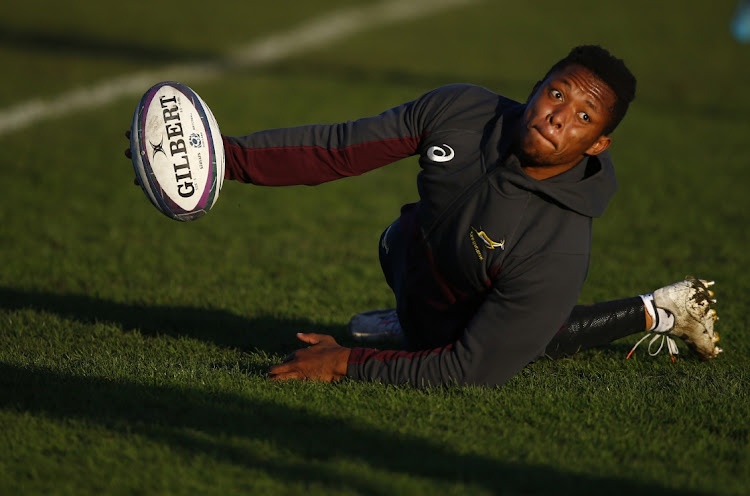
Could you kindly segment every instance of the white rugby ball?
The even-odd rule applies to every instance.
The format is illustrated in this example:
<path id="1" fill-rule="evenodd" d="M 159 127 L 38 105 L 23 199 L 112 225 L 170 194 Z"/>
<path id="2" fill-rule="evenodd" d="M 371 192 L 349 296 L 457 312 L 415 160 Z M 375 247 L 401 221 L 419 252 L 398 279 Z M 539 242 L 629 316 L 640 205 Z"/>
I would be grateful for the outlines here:
<path id="1" fill-rule="evenodd" d="M 225 157 L 223 143 L 218 124 L 207 104 L 190 88 L 180 83 L 168 81 L 156 84 L 145 93 L 136 107 L 132 122 L 130 144 L 132 160 L 136 176 L 144 192 L 154 206 L 166 216 L 179 221 L 190 221 L 200 218 L 210 210 L 217 200 L 223 183 L 225 168 Z"/>

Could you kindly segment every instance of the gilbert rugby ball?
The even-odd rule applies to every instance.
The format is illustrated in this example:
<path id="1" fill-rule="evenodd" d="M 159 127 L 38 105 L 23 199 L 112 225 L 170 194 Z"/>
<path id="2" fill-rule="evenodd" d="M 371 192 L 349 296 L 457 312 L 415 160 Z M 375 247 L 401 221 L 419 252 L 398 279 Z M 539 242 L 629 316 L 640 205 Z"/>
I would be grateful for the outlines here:
<path id="1" fill-rule="evenodd" d="M 217 123 L 211 111 L 204 101 L 191 88 L 176 82 L 162 82 L 153 86 L 145 93 L 136 107 L 131 127 L 130 149 L 136 176 L 144 192 L 154 206 L 166 216 L 179 221 L 190 221 L 200 218 L 210 210 L 217 200 L 223 183 L 225 168 L 225 158 L 222 137 Z"/>

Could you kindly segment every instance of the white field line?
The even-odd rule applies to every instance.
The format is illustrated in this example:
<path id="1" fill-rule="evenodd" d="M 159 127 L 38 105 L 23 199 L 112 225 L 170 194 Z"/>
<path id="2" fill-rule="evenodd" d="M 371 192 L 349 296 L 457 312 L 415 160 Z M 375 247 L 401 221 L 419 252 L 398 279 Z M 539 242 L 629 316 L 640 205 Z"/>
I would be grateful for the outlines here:
<path id="1" fill-rule="evenodd" d="M 0 110 L 0 136 L 52 118 L 58 118 L 78 111 L 104 106 L 124 96 L 141 95 L 151 86 L 160 81 L 175 80 L 191 84 L 198 82 L 216 79 L 235 69 L 258 67 L 316 48 L 339 41 L 367 30 L 398 22 L 427 16 L 446 10 L 474 3 L 479 0 L 389 0 L 375 5 L 334 11 L 313 19 L 289 31 L 271 35 L 234 50 L 223 58 L 196 63 L 172 65 L 153 71 L 125 75 L 87 86 L 72 89 L 48 100 L 34 99 Z"/>

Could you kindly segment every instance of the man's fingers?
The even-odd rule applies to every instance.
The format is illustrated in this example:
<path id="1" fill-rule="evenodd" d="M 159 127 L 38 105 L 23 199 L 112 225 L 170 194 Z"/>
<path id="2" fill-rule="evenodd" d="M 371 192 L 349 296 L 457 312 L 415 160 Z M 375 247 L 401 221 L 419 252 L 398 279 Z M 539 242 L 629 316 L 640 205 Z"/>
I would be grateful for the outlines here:
<path id="1" fill-rule="evenodd" d="M 302 341 L 308 344 L 313 345 L 318 344 L 321 340 L 322 336 L 317 334 L 311 333 L 297 333 L 297 338 Z"/>
<path id="2" fill-rule="evenodd" d="M 129 147 L 124 150 L 124 154 L 127 158 L 132 160 L 132 153 L 130 148 Z M 140 183 L 137 177 L 133 179 L 133 184 L 140 187 Z M 127 130 L 125 133 L 125 136 L 129 141 L 131 136 L 131 131 Z"/>
<path id="3" fill-rule="evenodd" d="M 310 333 L 297 333 L 297 338 L 302 341 L 310 345 L 314 345 L 322 343 L 331 344 L 336 344 L 335 339 L 331 336 L 322 334 Z"/>
<path id="4" fill-rule="evenodd" d="M 270 366 L 268 370 L 268 374 L 270 375 L 274 375 L 283 373 L 289 370 L 286 360 L 285 359 L 284 363 L 276 365 Z"/>
<path id="5" fill-rule="evenodd" d="M 305 379 L 298 370 L 292 368 L 287 364 L 287 360 L 294 355 L 290 355 L 282 364 L 271 366 L 268 370 L 269 379 L 272 381 L 280 381 L 292 379 Z"/>
<path id="6" fill-rule="evenodd" d="M 132 160 L 132 154 L 130 148 L 124 150 L 124 154 L 127 158 Z M 140 182 L 136 176 L 133 180 L 133 184 L 137 186 L 140 186 Z M 129 134 L 129 133 L 130 132 L 126 133 Z"/>
<path id="7" fill-rule="evenodd" d="M 269 380 L 272 381 L 300 380 L 304 379 L 298 372 L 289 372 L 281 374 L 270 375 Z"/>
<path id="8" fill-rule="evenodd" d="M 130 149 L 131 148 L 127 148 L 124 152 L 127 158 L 132 159 L 132 155 Z M 129 130 L 128 129 L 125 133 L 125 136 L 129 141 L 131 136 L 131 131 Z"/>
<path id="9" fill-rule="evenodd" d="M 130 159 L 132 159 L 132 154 L 129 147 L 124 151 L 126 157 Z M 129 141 L 131 136 L 131 131 L 129 130 L 128 129 L 125 133 L 125 136 Z"/>

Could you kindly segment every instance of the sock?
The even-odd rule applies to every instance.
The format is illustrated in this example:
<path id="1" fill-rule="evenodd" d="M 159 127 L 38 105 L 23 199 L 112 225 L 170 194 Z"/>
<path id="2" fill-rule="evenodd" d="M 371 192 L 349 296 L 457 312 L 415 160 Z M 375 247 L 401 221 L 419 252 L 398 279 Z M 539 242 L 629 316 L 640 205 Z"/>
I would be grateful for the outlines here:
<path id="1" fill-rule="evenodd" d="M 645 295 L 640 295 L 644 305 L 645 310 L 648 312 L 652 319 L 652 327 L 648 331 L 659 333 L 666 333 L 674 327 L 674 315 L 670 312 L 664 309 L 656 307 L 654 304 L 654 300 L 653 293 Z"/>

